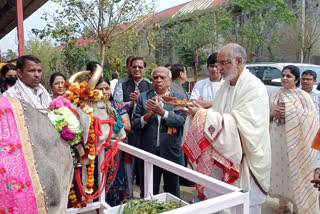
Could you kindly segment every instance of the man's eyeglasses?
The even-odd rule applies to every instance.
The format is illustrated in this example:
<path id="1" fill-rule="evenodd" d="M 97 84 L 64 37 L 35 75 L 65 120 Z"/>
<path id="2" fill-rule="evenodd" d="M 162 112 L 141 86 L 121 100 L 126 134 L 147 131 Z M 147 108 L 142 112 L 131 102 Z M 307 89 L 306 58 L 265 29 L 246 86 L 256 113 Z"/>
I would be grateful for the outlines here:
<path id="1" fill-rule="evenodd" d="M 219 67 L 220 66 L 224 66 L 228 64 L 231 64 L 233 59 L 235 58 L 231 58 L 224 61 L 218 62 L 215 64 Z"/>

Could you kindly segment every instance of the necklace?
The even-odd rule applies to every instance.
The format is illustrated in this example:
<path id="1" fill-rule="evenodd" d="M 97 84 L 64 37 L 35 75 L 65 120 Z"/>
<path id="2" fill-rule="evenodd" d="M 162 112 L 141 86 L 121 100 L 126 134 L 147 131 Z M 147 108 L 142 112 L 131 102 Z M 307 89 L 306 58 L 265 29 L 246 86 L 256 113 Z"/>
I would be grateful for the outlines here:
<path id="1" fill-rule="evenodd" d="M 84 152 L 89 160 L 87 172 L 88 178 L 86 184 L 85 193 L 89 195 L 93 193 L 96 150 L 96 139 L 93 109 L 87 104 L 90 103 L 98 102 L 105 97 L 100 90 L 92 90 L 88 87 L 86 82 L 80 83 L 76 82 L 76 83 L 65 82 L 64 86 L 67 90 L 63 97 L 59 97 L 52 101 L 50 107 L 52 110 L 51 119 L 49 118 L 56 128 L 61 134 L 62 138 L 68 141 L 73 159 L 73 163 L 76 168 L 82 167 L 82 165 L 79 161 L 80 152 L 77 146 L 81 144 L 80 148 L 84 148 Z M 87 142 L 83 142 L 83 138 L 80 127 L 80 123 L 76 123 L 78 115 L 71 105 L 72 103 L 81 108 L 84 112 L 88 114 L 91 120 L 90 125 L 88 138 Z M 69 198 L 73 207 L 78 208 L 84 207 L 89 203 L 87 198 L 82 201 L 77 199 L 74 188 L 72 187 L 69 194 Z M 76 151 L 78 151 L 76 155 Z"/>

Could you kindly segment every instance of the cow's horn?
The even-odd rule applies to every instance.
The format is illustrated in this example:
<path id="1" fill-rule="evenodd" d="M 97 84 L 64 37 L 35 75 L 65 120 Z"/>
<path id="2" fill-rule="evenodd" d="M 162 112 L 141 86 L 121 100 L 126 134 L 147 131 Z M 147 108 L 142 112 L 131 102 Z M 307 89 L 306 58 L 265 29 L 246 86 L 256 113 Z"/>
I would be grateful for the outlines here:
<path id="1" fill-rule="evenodd" d="M 71 83 L 73 83 L 79 78 L 85 75 L 87 75 L 91 72 L 89 71 L 80 71 L 76 73 L 71 76 L 68 81 Z"/>
<path id="2" fill-rule="evenodd" d="M 91 89 L 94 89 L 101 76 L 103 71 L 102 68 L 98 63 L 96 66 L 96 68 L 93 75 L 89 81 L 88 83 L 88 87 Z"/>

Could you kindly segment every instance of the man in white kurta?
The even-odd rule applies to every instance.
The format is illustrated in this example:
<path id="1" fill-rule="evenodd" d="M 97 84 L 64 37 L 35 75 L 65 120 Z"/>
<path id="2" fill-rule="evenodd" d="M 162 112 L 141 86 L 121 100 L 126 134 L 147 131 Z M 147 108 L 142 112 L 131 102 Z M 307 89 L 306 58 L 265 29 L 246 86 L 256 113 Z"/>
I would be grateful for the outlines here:
<path id="1" fill-rule="evenodd" d="M 8 89 L 2 96 L 9 97 L 13 97 L 18 99 L 23 102 L 30 104 L 33 108 L 40 109 L 48 109 L 51 101 L 51 97 L 45 88 L 40 84 L 42 74 L 41 61 L 37 58 L 28 54 L 17 59 L 17 70 L 19 78 L 14 86 Z"/>
<path id="2" fill-rule="evenodd" d="M 209 78 L 201 80 L 198 81 L 195 85 L 192 91 L 190 98 L 190 100 L 194 100 L 198 102 L 203 108 L 208 108 L 212 107 L 212 104 L 214 100 L 216 94 L 219 89 L 224 81 L 222 79 L 221 75 L 218 70 L 216 62 L 217 62 L 217 53 L 213 53 L 208 57 L 207 62 L 207 69 L 209 74 Z"/>
<path id="3" fill-rule="evenodd" d="M 266 194 L 269 190 L 270 184 L 271 158 L 271 151 L 269 131 L 269 110 L 268 95 L 265 87 L 261 81 L 248 71 L 245 67 L 246 52 L 244 48 L 237 44 L 232 43 L 223 47 L 219 53 L 217 62 L 219 71 L 225 81 L 217 93 L 212 109 L 208 111 L 207 119 L 206 123 L 215 116 L 212 110 L 219 113 L 228 114 L 232 116 L 236 122 L 239 133 L 243 153 L 242 160 L 240 167 L 240 178 L 234 183 L 239 187 L 250 192 L 250 214 L 257 214 L 261 213 L 261 208 L 266 199 Z M 223 175 L 221 170 L 215 168 L 212 172 L 212 176 L 218 179 L 222 179 Z M 200 108 L 189 107 L 189 114 L 194 116 Z M 215 195 L 207 190 L 205 193 L 207 197 L 211 197 Z M 229 127 L 225 127 L 226 133 Z"/>

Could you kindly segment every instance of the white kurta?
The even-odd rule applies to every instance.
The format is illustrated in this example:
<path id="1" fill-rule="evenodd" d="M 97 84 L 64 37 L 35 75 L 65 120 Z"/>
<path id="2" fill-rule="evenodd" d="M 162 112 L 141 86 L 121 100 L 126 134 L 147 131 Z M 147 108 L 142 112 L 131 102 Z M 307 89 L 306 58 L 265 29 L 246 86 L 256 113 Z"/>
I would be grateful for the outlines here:
<path id="1" fill-rule="evenodd" d="M 19 79 L 18 79 L 14 86 L 13 86 L 6 91 L 3 95 L 3 96 L 16 98 L 23 102 L 30 104 L 33 108 L 40 109 L 47 109 L 52 101 L 50 96 L 46 89 L 40 84 L 39 85 L 36 90 L 33 89 L 26 85 Z"/>
<path id="2" fill-rule="evenodd" d="M 256 81 L 255 79 L 251 77 L 249 72 L 249 75 L 245 69 L 241 75 L 236 86 L 230 86 L 230 82 L 228 80 L 220 90 L 220 98 L 222 97 L 225 99 L 220 99 L 219 102 L 214 102 L 220 107 L 219 112 L 230 113 L 236 120 L 247 119 L 247 121 L 243 120 L 243 124 L 237 124 L 239 128 L 243 125 L 252 123 L 255 129 L 261 126 L 257 133 L 261 135 L 260 137 L 266 137 L 263 143 L 267 143 L 265 154 L 268 158 L 266 160 L 268 164 L 265 169 L 266 173 L 259 175 L 259 180 L 265 176 L 270 180 L 270 166 L 271 162 L 270 151 L 270 143 L 269 134 L 265 135 L 262 130 L 265 129 L 265 132 L 268 133 L 269 119 L 269 105 L 267 105 L 267 110 L 264 105 L 261 108 L 266 110 L 268 119 L 263 113 L 256 117 L 263 120 L 261 124 L 255 124 L 259 121 L 255 121 L 250 118 L 239 118 L 245 115 L 249 115 L 253 108 L 260 108 L 261 105 L 268 104 L 268 95 L 263 89 L 259 91 L 259 82 L 255 85 L 248 86 L 252 87 L 257 86 L 256 90 L 251 87 L 252 93 L 247 96 L 251 102 L 255 99 L 259 99 L 258 96 L 262 94 L 262 99 L 259 101 L 254 101 L 255 105 L 250 106 L 242 106 L 248 108 L 241 110 L 241 106 L 236 106 L 237 102 L 242 105 L 245 105 L 237 100 L 249 89 L 241 87 L 244 82 L 243 80 Z M 248 162 L 251 160 L 250 156 L 246 156 L 246 152 L 244 149 L 244 160 L 241 166 L 240 179 L 234 183 L 241 188 L 250 191 L 250 214 L 257 214 L 261 213 L 261 205 L 266 201 L 266 195 L 262 191 L 254 180 L 249 171 Z M 212 177 L 221 180 L 223 176 L 222 168 L 214 167 L 212 173 Z M 205 195 L 210 198 L 218 196 L 218 194 L 206 188 Z M 265 181 L 260 181 L 268 188 L 268 184 L 269 180 Z M 244 112 L 246 114 L 238 116 L 239 112 L 234 113 L 236 111 Z M 241 135 L 241 129 L 239 129 L 242 141 L 244 142 L 243 133 Z M 253 96 L 255 91 L 257 93 L 257 97 Z M 265 151 L 256 150 L 260 153 Z M 257 140 L 257 149 L 259 143 Z M 241 99 L 245 101 L 245 98 Z M 250 155 L 249 151 L 247 155 Z M 261 187 L 263 185 L 259 183 Z M 227 131 L 228 127 L 226 127 Z M 255 150 L 255 148 L 251 149 Z"/>
<path id="3" fill-rule="evenodd" d="M 251 172 L 265 192 L 268 192 L 270 185 L 271 157 L 271 151 L 269 131 L 269 121 L 270 115 L 268 95 L 265 87 L 262 82 L 246 69 L 241 74 L 234 89 L 234 93 L 230 102 L 230 114 L 236 119 L 242 143 L 244 154 L 240 172 L 239 187 L 246 190 L 251 190 Z M 217 93 L 214 103 L 213 109 L 218 112 L 224 112 L 226 105 L 230 85 L 230 81 L 225 81 Z"/>
<path id="4" fill-rule="evenodd" d="M 207 79 L 201 80 L 196 83 L 193 89 L 191 94 L 190 99 L 199 99 L 201 96 L 204 101 L 213 101 L 217 92 L 223 83 L 225 81 L 221 80 L 220 82 L 212 82 L 208 77 Z"/>

